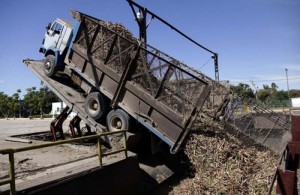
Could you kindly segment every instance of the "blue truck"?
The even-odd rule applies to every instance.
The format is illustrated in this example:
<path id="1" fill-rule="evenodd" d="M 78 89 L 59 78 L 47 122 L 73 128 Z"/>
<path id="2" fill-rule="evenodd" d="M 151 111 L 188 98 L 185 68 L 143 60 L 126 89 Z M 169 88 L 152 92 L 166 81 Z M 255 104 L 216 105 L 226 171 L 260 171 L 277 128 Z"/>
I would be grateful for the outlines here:
<path id="1" fill-rule="evenodd" d="M 84 112 L 95 121 L 104 120 L 109 131 L 117 131 L 123 129 L 130 130 L 131 120 L 136 120 L 169 146 L 172 153 L 176 153 L 186 137 L 210 93 L 211 87 L 197 71 L 163 52 L 137 39 L 122 25 L 109 23 L 72 9 L 71 14 L 74 19 L 72 23 L 61 19 L 57 19 L 46 27 L 46 31 L 40 51 L 45 57 L 43 64 L 44 74 L 51 79 L 58 77 L 61 72 L 66 73 L 71 81 L 81 88 L 84 101 Z"/>

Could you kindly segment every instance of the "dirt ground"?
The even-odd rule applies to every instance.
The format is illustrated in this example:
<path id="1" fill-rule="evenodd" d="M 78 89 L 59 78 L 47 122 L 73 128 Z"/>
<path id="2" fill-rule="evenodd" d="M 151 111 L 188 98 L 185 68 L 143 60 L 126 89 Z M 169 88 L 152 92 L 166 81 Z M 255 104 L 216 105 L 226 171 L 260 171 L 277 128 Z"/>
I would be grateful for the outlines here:
<path id="1" fill-rule="evenodd" d="M 64 144 L 66 145 L 61 145 L 17 153 L 15 155 L 15 167 L 16 173 L 17 183 L 21 182 L 25 180 L 31 179 L 64 169 L 74 165 L 68 165 L 69 161 L 74 163 L 78 161 L 97 154 L 96 146 L 80 146 L 72 144 Z M 0 119 L 0 149 L 13 148 L 23 147 L 46 142 L 42 141 L 32 140 L 32 144 L 18 142 L 6 141 L 5 138 L 13 135 L 37 132 L 46 131 L 50 130 L 50 122 L 54 119 L 31 119 L 23 118 L 11 119 L 8 120 L 4 119 Z M 8 162 L 8 155 L 0 155 L 0 180 L 6 178 L 7 178 L 9 165 Z M 64 131 L 68 131 L 69 120 L 67 119 L 64 124 Z"/>
<path id="2" fill-rule="evenodd" d="M 38 185 L 48 178 L 50 181 L 52 178 L 56 179 L 57 175 L 61 175 L 66 176 L 97 167 L 99 166 L 99 160 L 97 154 L 97 146 L 96 144 L 88 146 L 69 144 L 61 145 L 17 153 L 15 155 L 15 165 L 17 190 L 27 189 L 28 186 Z M 0 119 L 0 149 L 24 147 L 47 142 L 43 141 L 32 140 L 32 144 L 17 142 L 7 141 L 4 139 L 14 135 L 18 135 L 22 134 L 49 131 L 50 124 L 53 119 L 8 119 L 10 120 Z M 168 168 L 144 157 L 139 163 L 141 172 L 135 172 L 131 175 L 141 174 L 141 183 L 145 191 L 150 191 L 159 190 L 157 182 L 152 178 L 161 179 L 162 173 L 165 178 L 170 177 L 173 173 L 166 174 L 166 170 L 170 171 Z M 0 155 L 0 180 L 8 178 L 8 172 L 9 164 L 8 155 Z M 103 162 L 103 166 L 118 162 L 125 158 L 123 153 L 119 153 L 111 156 L 104 157 Z M 70 119 L 65 121 L 63 128 L 65 133 L 69 130 L 68 126 Z M 170 185 L 166 186 L 163 186 L 162 191 L 166 194 L 170 189 Z M 0 186 L 0 193 L 8 189 L 8 185 L 4 186 Z M 128 156 L 136 156 L 132 152 L 128 151 Z"/>

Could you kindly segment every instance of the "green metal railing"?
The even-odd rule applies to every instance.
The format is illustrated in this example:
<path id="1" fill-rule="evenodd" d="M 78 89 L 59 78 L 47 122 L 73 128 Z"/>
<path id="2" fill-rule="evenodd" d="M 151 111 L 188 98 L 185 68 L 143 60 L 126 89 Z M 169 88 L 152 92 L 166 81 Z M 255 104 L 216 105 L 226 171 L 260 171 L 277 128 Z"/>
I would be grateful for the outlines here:
<path id="1" fill-rule="evenodd" d="M 97 139 L 98 153 L 100 167 L 102 167 L 102 157 L 122 152 L 124 152 L 126 158 L 128 157 L 127 150 L 127 143 L 126 134 L 127 130 L 122 130 L 120 131 L 108 132 L 100 133 L 100 134 L 71 139 L 53 142 L 46 143 L 42 144 L 38 144 L 26 147 L 16 148 L 12 148 L 4 149 L 0 150 L 0 154 L 4 154 L 2 155 L 8 154 L 9 156 L 9 178 L 4 180 L 0 181 L 0 185 L 10 184 L 10 194 L 14 195 L 16 192 L 15 175 L 15 171 L 14 154 L 17 153 L 32 150 L 59 145 L 86 140 L 91 139 Z M 101 146 L 101 137 L 116 134 L 120 134 L 122 133 L 124 137 L 124 147 L 121 149 L 113 151 L 106 153 L 102 153 Z"/>

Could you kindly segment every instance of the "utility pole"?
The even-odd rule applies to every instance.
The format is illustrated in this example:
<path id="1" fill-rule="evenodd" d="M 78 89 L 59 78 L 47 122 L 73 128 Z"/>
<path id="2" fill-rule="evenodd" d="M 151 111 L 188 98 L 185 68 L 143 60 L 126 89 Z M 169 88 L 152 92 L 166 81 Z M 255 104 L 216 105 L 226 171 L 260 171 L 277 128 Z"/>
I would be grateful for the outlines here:
<path id="1" fill-rule="evenodd" d="M 287 86 L 288 98 L 290 99 L 289 87 L 288 76 L 288 69 L 286 68 L 285 67 L 286 75 Z"/>
<path id="2" fill-rule="evenodd" d="M 253 80 L 250 80 L 250 81 L 255 89 L 255 96 L 257 102 L 258 100 L 257 92 L 258 86 L 257 88 Z"/>
<path id="3" fill-rule="evenodd" d="M 202 45 L 194 40 L 166 21 L 160 17 L 144 7 L 131 0 L 127 0 L 128 3 L 131 8 L 135 18 L 138 24 L 140 33 L 140 38 L 145 44 L 145 48 L 147 45 L 147 28 L 152 20 L 155 19 L 159 20 L 161 22 L 169 27 L 173 30 L 180 34 L 182 36 L 198 46 L 199 47 L 212 54 L 213 54 L 212 58 L 214 59 L 215 79 L 218 83 L 219 81 L 219 71 L 218 54 L 207 48 Z M 148 13 L 151 17 L 150 21 L 149 21 L 147 25 L 146 17 Z M 140 10 L 137 13 L 136 9 Z"/>
<path id="4" fill-rule="evenodd" d="M 137 11 L 137 22 L 139 26 L 140 40 L 145 43 L 146 46 L 147 43 L 147 24 L 146 20 L 147 22 L 146 16 L 147 18 L 147 12 L 146 8 L 140 8 L 138 13 Z"/>

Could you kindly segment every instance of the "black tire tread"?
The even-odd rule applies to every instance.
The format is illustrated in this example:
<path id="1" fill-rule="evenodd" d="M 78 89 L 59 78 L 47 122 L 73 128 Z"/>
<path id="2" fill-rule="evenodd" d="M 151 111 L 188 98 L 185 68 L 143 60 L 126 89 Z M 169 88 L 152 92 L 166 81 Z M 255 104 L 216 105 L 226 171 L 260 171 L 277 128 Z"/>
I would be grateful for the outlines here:
<path id="1" fill-rule="evenodd" d="M 107 111 L 107 107 L 106 100 L 100 92 L 92 92 L 86 97 L 85 101 L 84 108 L 87 114 L 92 118 L 97 121 L 98 120 L 105 116 L 105 115 Z M 100 110 L 95 114 L 93 114 L 89 112 L 88 103 L 90 99 L 96 99 L 96 100 L 100 106 Z"/>
<path id="2" fill-rule="evenodd" d="M 55 56 L 51 54 L 50 54 L 46 56 L 44 62 L 44 71 L 45 75 L 51 78 L 52 77 L 56 74 L 57 70 L 56 71 Z M 50 71 L 46 71 L 45 65 L 47 61 L 50 61 L 52 65 Z"/>
<path id="3" fill-rule="evenodd" d="M 110 119 L 114 116 L 116 116 L 116 115 L 121 118 L 123 118 L 123 119 L 125 123 L 125 128 L 123 129 L 129 130 L 131 125 L 130 120 L 131 119 L 129 115 L 124 111 L 121 109 L 117 109 L 115 110 L 111 110 L 108 114 L 106 118 L 107 126 L 108 131 L 111 131 Z"/>

